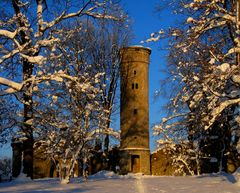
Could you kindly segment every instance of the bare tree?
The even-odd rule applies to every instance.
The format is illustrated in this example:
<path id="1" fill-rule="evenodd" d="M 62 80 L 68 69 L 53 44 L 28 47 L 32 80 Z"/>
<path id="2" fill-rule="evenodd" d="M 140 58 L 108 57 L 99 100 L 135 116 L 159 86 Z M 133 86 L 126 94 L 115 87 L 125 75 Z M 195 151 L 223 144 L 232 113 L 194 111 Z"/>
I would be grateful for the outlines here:
<path id="1" fill-rule="evenodd" d="M 219 154 L 223 154 L 222 152 L 229 153 L 229 149 L 226 148 L 226 144 L 236 144 L 231 139 L 238 138 L 239 123 L 238 122 L 239 113 L 237 110 L 240 101 L 239 94 L 239 65 L 236 61 L 236 57 L 239 53 L 239 30 L 237 4 L 238 1 L 226 0 L 221 1 L 183 1 L 177 5 L 182 5 L 178 12 L 183 14 L 182 18 L 185 18 L 185 24 L 178 28 L 172 28 L 167 34 L 171 35 L 171 49 L 169 57 L 169 71 L 176 84 L 179 88 L 171 100 L 170 107 L 172 111 L 172 115 L 163 119 L 157 130 L 171 130 L 178 135 L 184 133 L 185 140 L 193 140 L 200 147 L 204 146 L 203 143 L 207 144 L 204 138 L 208 138 L 212 142 L 214 137 L 218 137 L 221 142 L 222 146 L 219 150 Z M 160 33 L 153 36 L 149 41 L 152 41 L 161 34 Z M 220 162 L 224 157 L 219 157 Z"/>
<path id="2" fill-rule="evenodd" d="M 21 126 L 21 132 L 23 135 L 23 147 L 24 151 L 23 162 L 24 167 L 23 172 L 27 174 L 27 176 L 32 177 L 33 169 L 33 129 L 32 125 L 33 119 L 33 98 L 32 91 L 33 85 L 46 79 L 55 78 L 56 80 L 56 76 L 64 76 L 64 73 L 56 73 L 55 76 L 46 76 L 48 77 L 35 76 L 35 67 L 38 71 L 46 62 L 46 58 L 57 58 L 56 51 L 55 53 L 57 43 L 60 41 L 59 36 L 63 30 L 59 29 L 59 24 L 74 17 L 84 17 L 115 19 L 115 17 L 107 14 L 107 7 L 113 5 L 111 1 L 73 1 L 55 1 L 49 2 L 42 0 L 31 1 L 25 0 L 14 0 L 10 1 L 1 1 L 2 12 L 2 16 L 7 16 L 1 18 L 0 23 L 1 23 L 0 36 L 1 45 L 0 50 L 0 63 L 4 70 L 13 69 L 14 73 L 20 76 L 9 76 L 4 73 L 3 72 L 0 78 L 0 84 L 4 86 L 1 95 L 16 94 L 17 98 L 23 105 L 23 118 Z M 49 53 L 43 51 L 47 48 L 52 51 Z M 18 73 L 20 69 L 23 73 Z M 6 5 L 9 9 L 5 10 Z M 17 68 L 12 65 L 16 64 Z"/>
<path id="3" fill-rule="evenodd" d="M 74 29 L 73 26 L 82 26 L 82 31 L 76 30 L 71 38 L 66 39 L 66 42 L 63 43 L 63 49 L 61 50 L 64 56 L 65 63 L 67 64 L 73 59 L 70 57 L 78 58 L 77 65 L 74 70 L 77 72 L 84 68 L 87 68 L 84 70 L 93 76 L 98 73 L 104 74 L 100 78 L 98 85 L 102 91 L 100 99 L 106 114 L 105 115 L 105 120 L 102 124 L 102 127 L 106 128 L 110 128 L 112 117 L 114 112 L 118 111 L 117 96 L 117 92 L 119 77 L 120 49 L 128 44 L 131 34 L 128 27 L 128 23 L 126 21 L 126 15 L 121 20 L 115 21 L 99 20 L 95 22 L 89 21 L 77 21 L 78 24 L 74 23 L 70 24 L 67 29 Z M 109 144 L 109 136 L 107 135 L 104 142 L 104 148 L 107 153 Z M 115 17 L 119 17 L 119 14 L 124 15 L 122 11 L 116 13 Z M 69 55 L 67 51 L 71 51 L 74 55 Z M 86 50 L 82 53 L 81 50 Z"/>

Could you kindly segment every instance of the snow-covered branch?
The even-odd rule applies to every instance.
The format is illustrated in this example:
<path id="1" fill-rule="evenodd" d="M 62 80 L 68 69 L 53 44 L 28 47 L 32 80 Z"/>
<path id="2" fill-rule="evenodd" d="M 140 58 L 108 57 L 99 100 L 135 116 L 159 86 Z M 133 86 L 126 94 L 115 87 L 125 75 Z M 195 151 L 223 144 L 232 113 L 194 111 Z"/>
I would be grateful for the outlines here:
<path id="1" fill-rule="evenodd" d="M 45 57 L 40 55 L 36 56 L 30 56 L 20 53 L 20 55 L 30 63 L 35 64 L 41 65 L 45 63 L 46 59 Z"/>
<path id="2" fill-rule="evenodd" d="M 240 98 L 236 99 L 230 99 L 219 104 L 219 106 L 215 107 L 212 111 L 210 115 L 206 116 L 203 120 L 203 121 L 209 123 L 203 128 L 206 130 L 210 127 L 211 127 L 214 122 L 215 122 L 217 117 L 223 112 L 223 110 L 230 106 L 235 104 L 239 105 L 240 102 Z"/>
<path id="3" fill-rule="evenodd" d="M 4 62 L 5 60 L 9 59 L 15 55 L 20 52 L 17 48 L 16 50 L 12 50 L 12 51 L 4 55 L 0 58 L 0 64 Z"/>
<path id="4" fill-rule="evenodd" d="M 0 36 L 4 36 L 11 39 L 14 39 L 18 32 L 18 30 L 17 30 L 13 32 L 6 30 L 0 30 Z"/>
<path id="5" fill-rule="evenodd" d="M 49 22 L 44 22 L 45 26 L 43 27 L 42 31 L 46 31 L 47 29 L 51 28 L 62 21 L 70 18 L 77 17 L 81 16 L 86 15 L 96 18 L 107 19 L 117 20 L 117 18 L 113 16 L 109 15 L 100 14 L 99 12 L 92 12 L 96 9 L 104 5 L 100 4 L 94 5 L 89 8 L 87 8 L 91 3 L 91 1 L 87 1 L 83 7 L 76 12 L 68 13 L 68 14 L 64 11 L 56 18 L 52 21 L 48 23 Z"/>
<path id="6" fill-rule="evenodd" d="M 0 84 L 10 87 L 15 90 L 18 91 L 20 91 L 21 90 L 23 85 L 21 84 L 10 80 L 2 77 L 0 77 Z"/>

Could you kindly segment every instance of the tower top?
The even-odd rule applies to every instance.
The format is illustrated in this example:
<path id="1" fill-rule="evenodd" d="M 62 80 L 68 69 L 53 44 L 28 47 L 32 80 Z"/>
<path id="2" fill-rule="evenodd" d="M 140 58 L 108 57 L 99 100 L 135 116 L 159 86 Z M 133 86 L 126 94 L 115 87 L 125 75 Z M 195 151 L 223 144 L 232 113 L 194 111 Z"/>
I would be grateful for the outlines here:
<path id="1" fill-rule="evenodd" d="M 129 63 L 132 63 L 132 66 L 134 63 L 138 63 L 149 64 L 149 57 L 151 53 L 151 49 L 149 48 L 144 47 L 140 45 L 133 45 L 135 46 L 123 47 L 120 51 L 121 59 L 121 63 L 123 67 L 125 63 L 126 64 L 129 65 Z"/>
<path id="2" fill-rule="evenodd" d="M 150 55 L 151 53 L 151 48 L 147 47 L 143 47 L 142 45 L 131 45 L 133 46 L 123 47 L 122 50 L 127 50 L 125 49 L 132 50 L 130 49 L 135 50 L 140 49 L 145 50 L 149 52 Z"/>

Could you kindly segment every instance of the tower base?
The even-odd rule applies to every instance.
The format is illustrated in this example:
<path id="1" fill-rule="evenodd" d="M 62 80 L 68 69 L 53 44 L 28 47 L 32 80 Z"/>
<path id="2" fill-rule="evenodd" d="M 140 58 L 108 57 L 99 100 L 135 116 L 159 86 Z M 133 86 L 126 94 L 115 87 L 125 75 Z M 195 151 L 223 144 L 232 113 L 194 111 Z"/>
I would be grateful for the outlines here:
<path id="1" fill-rule="evenodd" d="M 120 163 L 119 161 L 120 170 L 121 174 L 126 175 L 124 174 L 131 173 L 141 173 L 145 175 L 149 175 L 151 174 L 150 167 L 150 150 L 148 149 L 141 149 L 135 148 L 137 149 L 131 148 L 128 148 L 120 150 Z"/>

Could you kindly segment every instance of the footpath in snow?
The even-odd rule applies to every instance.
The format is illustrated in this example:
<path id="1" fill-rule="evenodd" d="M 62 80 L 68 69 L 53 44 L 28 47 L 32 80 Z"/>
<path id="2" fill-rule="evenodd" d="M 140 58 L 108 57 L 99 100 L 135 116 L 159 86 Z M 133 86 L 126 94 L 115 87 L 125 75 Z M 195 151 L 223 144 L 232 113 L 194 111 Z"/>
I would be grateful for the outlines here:
<path id="1" fill-rule="evenodd" d="M 240 193 L 240 187 L 236 181 L 238 176 L 224 174 L 220 175 L 215 174 L 198 176 L 174 177 L 167 177 L 145 176 L 139 175 L 141 174 L 133 175 L 120 176 L 110 172 L 103 171 L 89 177 L 88 181 L 83 181 L 82 178 L 78 178 L 72 179 L 71 183 L 66 185 L 61 185 L 58 179 L 46 178 L 48 179 L 40 179 L 31 181 L 23 178 L 10 182 L 0 183 L 0 192 L 3 193 Z"/>

